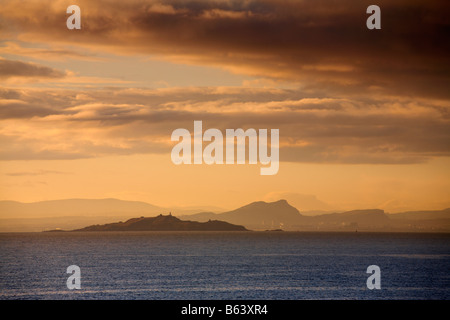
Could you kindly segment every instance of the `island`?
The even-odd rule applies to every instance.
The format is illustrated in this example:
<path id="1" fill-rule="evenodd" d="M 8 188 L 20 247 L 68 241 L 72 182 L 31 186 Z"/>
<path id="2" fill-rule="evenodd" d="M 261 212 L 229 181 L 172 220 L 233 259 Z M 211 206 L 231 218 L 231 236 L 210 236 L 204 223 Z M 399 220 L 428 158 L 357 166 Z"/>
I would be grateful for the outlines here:
<path id="1" fill-rule="evenodd" d="M 110 223 L 101 225 L 92 225 L 79 229 L 71 230 L 71 232 L 90 231 L 250 231 L 243 226 L 231 224 L 227 222 L 216 220 L 210 220 L 206 222 L 189 221 L 185 221 L 171 215 L 164 215 L 160 215 L 155 217 L 145 217 L 133 218 L 123 222 Z M 59 230 L 50 230 L 45 232 L 60 232 L 64 230 L 57 229 Z"/>

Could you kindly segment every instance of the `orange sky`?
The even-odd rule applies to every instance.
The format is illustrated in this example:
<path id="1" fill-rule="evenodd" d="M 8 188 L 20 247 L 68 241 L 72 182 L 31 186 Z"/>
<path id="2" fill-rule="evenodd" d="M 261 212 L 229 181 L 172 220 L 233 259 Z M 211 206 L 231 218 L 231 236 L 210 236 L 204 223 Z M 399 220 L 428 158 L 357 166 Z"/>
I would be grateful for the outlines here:
<path id="1" fill-rule="evenodd" d="M 286 198 L 301 210 L 328 209 L 382 208 L 392 212 L 416 209 L 441 209 L 450 206 L 450 109 L 448 85 L 450 76 L 448 18 L 444 15 L 450 5 L 445 1 L 378 1 L 382 14 L 382 30 L 367 30 L 365 22 L 368 2 L 362 1 L 265 1 L 75 1 L 81 8 L 82 30 L 67 30 L 65 9 L 74 1 L 24 1 L 0 0 L 0 175 L 0 199 L 26 202 L 68 198 L 114 198 L 143 201 L 162 206 L 207 205 L 234 208 L 252 201 Z M 260 176 L 260 165 L 173 165 L 169 152 L 175 143 L 169 140 L 172 131 L 178 128 L 193 130 L 193 120 L 202 120 L 204 128 L 280 129 L 280 170 L 275 176 Z"/>

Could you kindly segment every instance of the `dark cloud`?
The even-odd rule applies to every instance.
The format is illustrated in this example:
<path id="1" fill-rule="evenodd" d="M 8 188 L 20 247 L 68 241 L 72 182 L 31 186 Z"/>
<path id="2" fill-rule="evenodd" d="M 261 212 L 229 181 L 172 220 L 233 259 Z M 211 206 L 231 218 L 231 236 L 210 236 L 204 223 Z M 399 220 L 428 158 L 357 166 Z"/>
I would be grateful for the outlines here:
<path id="1" fill-rule="evenodd" d="M 382 30 L 367 30 L 366 25 L 366 8 L 373 3 L 367 0 L 359 1 L 350 0 L 278 1 L 274 0 L 246 1 L 141 1 L 97 1 L 79 1 L 78 5 L 82 8 L 82 30 L 73 33 L 65 28 L 65 17 L 61 15 L 67 5 L 66 1 L 30 3 L 26 10 L 19 10 L 14 2 L 7 1 L 2 14 L 4 19 L 25 37 L 84 46 L 120 53 L 135 53 L 158 54 L 185 62 L 221 66 L 237 72 L 266 77 L 299 82 L 304 89 L 335 96 L 363 93 L 449 98 L 448 84 L 450 79 L 450 23 L 447 16 L 450 8 L 450 3 L 445 0 L 424 1 L 396 0 L 377 0 L 382 12 Z M 44 7 L 49 11 L 43 20 L 28 18 L 32 15 L 40 16 Z"/>
<path id="2" fill-rule="evenodd" d="M 64 114 L 70 113 L 69 109 L 78 103 L 76 99 L 77 93 L 73 91 L 65 90 L 49 90 L 27 89 L 9 89 L 5 88 L 0 90 L 0 119 L 29 119 L 35 117 L 42 117 L 66 113 Z"/>
<path id="3" fill-rule="evenodd" d="M 26 103 L 14 101 L 15 102 L 2 101 L 0 104 L 0 119 L 27 118 L 31 118 L 36 116 L 40 117 L 54 114 L 56 112 L 49 108 L 36 105 L 30 105 Z"/>
<path id="4" fill-rule="evenodd" d="M 0 59 L 0 79 L 5 79 L 13 77 L 32 78 L 61 78 L 65 76 L 65 72 L 60 71 L 52 68 L 37 64 L 28 62 L 16 61 L 12 60 Z"/>

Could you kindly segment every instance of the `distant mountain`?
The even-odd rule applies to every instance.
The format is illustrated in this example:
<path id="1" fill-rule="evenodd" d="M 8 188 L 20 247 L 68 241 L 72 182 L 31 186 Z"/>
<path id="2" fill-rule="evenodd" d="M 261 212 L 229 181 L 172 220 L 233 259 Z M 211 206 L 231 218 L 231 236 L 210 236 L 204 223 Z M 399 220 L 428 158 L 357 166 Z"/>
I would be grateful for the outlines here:
<path id="1" fill-rule="evenodd" d="M 245 227 L 228 223 L 222 221 L 212 220 L 205 222 L 187 221 L 183 221 L 171 215 L 160 215 L 156 217 L 143 217 L 130 219 L 125 222 L 119 222 L 101 225 L 94 225 L 72 231 L 248 231 Z"/>
<path id="2" fill-rule="evenodd" d="M 388 228 L 390 224 L 390 220 L 383 210 L 377 209 L 366 209 L 364 210 L 355 210 L 339 213 L 332 213 L 319 215 L 311 217 L 308 217 L 308 221 L 306 225 L 313 229 L 325 231 L 338 230 L 343 230 L 354 231 L 358 230 L 373 231 Z"/>
<path id="3" fill-rule="evenodd" d="M 205 212 L 187 216 L 183 216 L 180 218 L 188 218 L 192 220 L 203 221 L 211 219 L 217 219 L 235 224 L 243 225 L 252 229 L 264 229 L 281 228 L 285 225 L 298 225 L 304 218 L 297 209 L 288 204 L 287 200 L 280 200 L 278 201 L 266 203 L 262 201 L 254 202 L 234 210 L 218 214 L 210 212 Z"/>
<path id="4" fill-rule="evenodd" d="M 383 210 L 377 209 L 354 210 L 345 212 L 320 214 L 313 216 L 307 216 L 303 215 L 295 208 L 288 204 L 286 200 L 281 200 L 274 202 L 255 202 L 232 211 L 217 214 L 210 212 L 205 212 L 183 217 L 182 218 L 188 217 L 192 220 L 203 221 L 210 219 L 217 219 L 228 222 L 243 225 L 254 230 L 261 230 L 279 228 L 284 230 L 313 231 L 374 231 L 399 232 L 409 231 L 413 232 L 417 231 L 424 232 L 450 232 L 450 209 L 438 211 L 427 211 L 409 212 L 394 214 L 387 214 Z"/>
<path id="5" fill-rule="evenodd" d="M 392 214 L 388 215 L 392 221 L 391 225 L 397 228 L 406 228 L 413 231 L 431 231 L 450 232 L 450 208 L 442 210 L 434 210 L 412 211 L 400 213 Z"/>
<path id="6" fill-rule="evenodd" d="M 376 228 L 378 229 L 389 225 L 390 220 L 383 210 L 376 209 L 356 210 L 339 213 L 330 213 L 313 216 L 303 216 L 297 209 L 292 206 L 285 200 L 281 200 L 274 202 L 255 202 L 232 211 L 217 214 L 210 212 L 205 212 L 188 216 L 191 220 L 204 221 L 211 219 L 218 219 L 232 223 L 240 224 L 252 229 L 259 230 L 278 228 L 286 230 L 309 230 L 320 231 L 343 230 L 355 230 L 359 228 L 370 230 Z"/>
<path id="7" fill-rule="evenodd" d="M 368 209 L 364 210 L 355 210 L 339 213 L 324 214 L 322 215 L 311 217 L 310 221 L 314 221 L 318 223 L 356 223 L 364 225 L 365 224 L 374 226 L 375 225 L 379 225 L 388 224 L 390 219 L 384 212 L 383 210 L 377 209 Z"/>
<path id="8" fill-rule="evenodd" d="M 422 220 L 426 220 L 443 219 L 450 218 L 450 208 L 446 208 L 448 209 L 440 210 L 431 210 L 415 211 L 411 211 L 399 213 L 391 214 L 388 216 L 392 219 L 396 219 L 397 220 L 401 219 L 406 220 L 416 220 L 414 221 Z"/>
<path id="9" fill-rule="evenodd" d="M 219 213 L 224 212 L 229 210 L 221 207 L 213 206 L 171 206 L 171 207 L 167 209 L 169 211 L 173 213 L 177 213 L 179 215 L 185 215 L 196 214 L 202 212 L 212 212 Z"/>
<path id="10" fill-rule="evenodd" d="M 265 196 L 265 201 L 275 201 L 279 199 L 286 199 L 289 203 L 302 212 L 303 215 L 305 211 L 326 211 L 330 212 L 336 209 L 334 207 L 320 200 L 314 195 L 308 194 L 304 194 L 292 192 L 272 192 Z"/>
<path id="11" fill-rule="evenodd" d="M 25 203 L 13 201 L 0 201 L 0 219 L 24 218 L 59 217 L 64 216 L 111 216 L 134 217 L 141 215 L 154 215 L 166 211 L 166 209 L 143 202 L 135 201 L 127 201 L 115 199 L 66 199 L 62 200 L 55 200 L 29 203 Z"/>

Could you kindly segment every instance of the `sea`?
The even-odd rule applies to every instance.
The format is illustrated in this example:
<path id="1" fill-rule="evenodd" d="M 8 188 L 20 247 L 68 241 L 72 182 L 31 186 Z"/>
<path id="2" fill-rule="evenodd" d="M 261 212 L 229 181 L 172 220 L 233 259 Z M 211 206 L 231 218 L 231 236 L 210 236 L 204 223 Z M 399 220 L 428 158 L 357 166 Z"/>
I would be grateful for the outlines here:
<path id="1" fill-rule="evenodd" d="M 0 300 L 65 300 L 69 299 L 106 300 L 319 300 L 384 300 L 407 299 L 450 300 L 450 234 L 398 233 L 374 233 L 354 232 L 348 233 L 263 231 L 259 232 L 72 232 L 0 233 Z M 67 282 L 72 273 L 67 273 L 67 268 L 74 265 L 79 267 L 79 289 L 69 289 Z M 379 289 L 369 289 L 368 280 L 373 274 L 367 272 L 368 266 L 378 266 Z"/>

